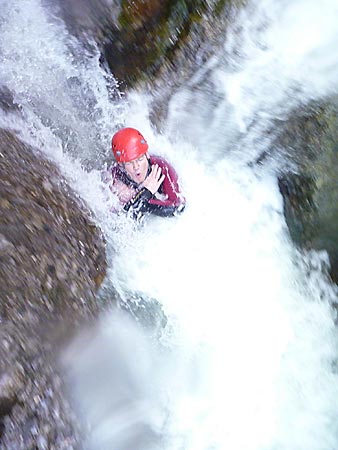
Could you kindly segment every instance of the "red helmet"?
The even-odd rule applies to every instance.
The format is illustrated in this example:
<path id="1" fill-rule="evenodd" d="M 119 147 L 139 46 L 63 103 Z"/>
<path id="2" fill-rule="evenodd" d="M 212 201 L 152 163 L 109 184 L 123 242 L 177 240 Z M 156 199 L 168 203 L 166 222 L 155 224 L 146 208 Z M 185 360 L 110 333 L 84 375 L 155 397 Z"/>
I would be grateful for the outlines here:
<path id="1" fill-rule="evenodd" d="M 116 133 L 114 135 L 112 139 L 112 150 L 114 154 L 116 161 L 120 163 L 130 162 L 146 153 L 148 149 L 148 145 L 146 141 L 142 135 L 139 131 L 133 128 L 122 128 Z"/>

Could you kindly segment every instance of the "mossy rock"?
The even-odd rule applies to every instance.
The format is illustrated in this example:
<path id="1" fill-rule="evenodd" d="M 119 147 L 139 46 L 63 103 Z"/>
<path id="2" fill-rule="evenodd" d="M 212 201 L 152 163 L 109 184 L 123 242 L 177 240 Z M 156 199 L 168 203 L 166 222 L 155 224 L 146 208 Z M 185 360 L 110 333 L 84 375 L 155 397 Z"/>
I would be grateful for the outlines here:
<path id="1" fill-rule="evenodd" d="M 201 37 L 198 30 L 194 35 L 195 45 L 191 47 L 190 58 L 192 62 L 194 54 L 200 46 L 204 35 L 205 23 L 211 23 L 209 30 L 216 30 L 215 23 L 226 6 L 231 7 L 237 2 L 228 0 L 209 2 L 198 0 L 146 0 L 139 2 L 125 0 L 121 1 L 121 12 L 118 19 L 118 24 L 112 26 L 103 50 L 104 57 L 108 62 L 112 72 L 124 86 L 129 87 L 142 80 L 153 80 L 157 75 L 162 67 L 168 64 L 175 64 L 180 57 L 180 50 L 187 44 L 187 40 L 193 31 L 199 28 L 201 32 Z M 219 19 L 219 23 L 225 22 Z"/>

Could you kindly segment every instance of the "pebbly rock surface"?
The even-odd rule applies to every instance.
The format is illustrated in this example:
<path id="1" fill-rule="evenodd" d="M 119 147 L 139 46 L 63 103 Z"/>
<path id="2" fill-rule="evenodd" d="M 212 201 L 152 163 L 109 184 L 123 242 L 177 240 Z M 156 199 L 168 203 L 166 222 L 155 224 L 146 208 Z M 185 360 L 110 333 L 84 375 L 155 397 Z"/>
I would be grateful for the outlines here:
<path id="1" fill-rule="evenodd" d="M 106 265 L 104 244 L 101 233 L 93 224 L 85 207 L 66 184 L 53 164 L 45 160 L 38 152 L 22 142 L 8 130 L 0 130 L 0 304 L 0 448 L 8 450 L 49 449 L 81 449 L 81 430 L 65 393 L 63 380 L 58 368 L 59 351 L 82 323 L 90 321 L 98 315 L 100 307 L 95 297 L 95 292 L 104 278 Z"/>

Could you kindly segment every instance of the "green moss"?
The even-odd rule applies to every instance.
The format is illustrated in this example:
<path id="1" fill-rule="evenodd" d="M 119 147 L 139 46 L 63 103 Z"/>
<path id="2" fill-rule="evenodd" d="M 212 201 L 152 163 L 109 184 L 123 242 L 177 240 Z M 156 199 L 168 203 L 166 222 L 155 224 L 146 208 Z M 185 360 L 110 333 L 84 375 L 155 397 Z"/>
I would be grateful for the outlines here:
<path id="1" fill-rule="evenodd" d="M 216 15 L 220 14 L 223 10 L 225 6 L 228 1 L 229 0 L 220 0 L 216 3 L 214 11 Z"/>
<path id="2" fill-rule="evenodd" d="M 216 16 L 220 15 L 223 12 L 227 5 L 230 6 L 235 6 L 240 7 L 245 5 L 246 4 L 246 0 L 220 0 L 216 2 L 216 3 L 213 11 Z"/>
<path id="3" fill-rule="evenodd" d="M 119 25 L 123 28 L 127 30 L 127 29 L 131 29 L 133 24 L 133 18 L 128 7 L 128 1 L 124 0 L 122 0 L 121 7 L 121 12 L 118 18 Z"/>

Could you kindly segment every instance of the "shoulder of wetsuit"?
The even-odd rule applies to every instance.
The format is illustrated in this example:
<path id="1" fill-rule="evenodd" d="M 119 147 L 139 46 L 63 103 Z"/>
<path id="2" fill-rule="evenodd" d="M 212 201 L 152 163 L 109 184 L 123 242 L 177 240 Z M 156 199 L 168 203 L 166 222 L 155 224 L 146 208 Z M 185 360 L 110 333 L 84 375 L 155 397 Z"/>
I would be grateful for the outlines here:
<path id="1" fill-rule="evenodd" d="M 155 155 L 151 155 L 150 158 L 150 162 L 152 165 L 157 164 L 160 166 L 168 166 L 169 164 L 163 157 Z"/>
<path id="2" fill-rule="evenodd" d="M 158 164 L 162 169 L 166 170 L 168 174 L 172 179 L 177 180 L 178 178 L 178 176 L 174 168 L 173 167 L 167 160 L 160 156 L 151 156 L 150 159 L 151 164 Z"/>

